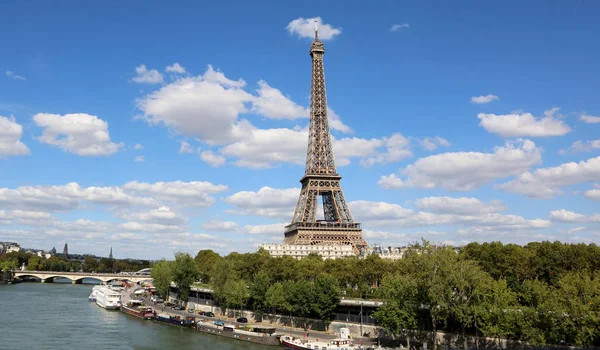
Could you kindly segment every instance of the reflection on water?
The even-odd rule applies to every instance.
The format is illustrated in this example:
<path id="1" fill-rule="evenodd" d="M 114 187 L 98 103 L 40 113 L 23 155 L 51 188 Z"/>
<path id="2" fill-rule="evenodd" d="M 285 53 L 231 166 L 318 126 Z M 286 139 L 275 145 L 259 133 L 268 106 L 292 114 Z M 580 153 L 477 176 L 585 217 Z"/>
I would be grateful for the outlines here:
<path id="1" fill-rule="evenodd" d="M 135 318 L 118 311 L 110 311 L 102 309 L 87 299 L 92 289 L 91 285 L 72 285 L 69 280 L 63 280 L 64 283 L 24 283 L 12 285 L 0 285 L 0 349 L 84 349 L 89 350 L 104 349 L 218 349 L 229 350 L 238 349 L 261 350 L 274 348 L 205 334 L 191 330 Z"/>

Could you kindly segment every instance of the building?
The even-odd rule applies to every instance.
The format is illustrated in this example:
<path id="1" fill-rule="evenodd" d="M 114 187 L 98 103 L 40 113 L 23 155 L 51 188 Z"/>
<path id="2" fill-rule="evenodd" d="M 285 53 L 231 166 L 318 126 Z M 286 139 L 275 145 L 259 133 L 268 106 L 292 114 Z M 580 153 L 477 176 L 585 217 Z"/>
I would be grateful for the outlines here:
<path id="1" fill-rule="evenodd" d="M 68 245 L 69 244 L 65 243 L 63 251 L 63 256 L 66 258 L 68 258 Z"/>
<path id="2" fill-rule="evenodd" d="M 36 252 L 36 255 L 45 259 L 49 259 L 52 256 L 51 253 L 42 251 L 42 250 Z"/>
<path id="3" fill-rule="evenodd" d="M 309 136 L 305 172 L 300 181 L 302 185 L 301 191 L 291 223 L 285 227 L 284 236 L 284 244 L 280 245 L 266 244 L 260 246 L 274 256 L 289 255 L 299 258 L 307 255 L 311 252 L 316 252 L 327 258 L 350 255 L 357 255 L 368 246 L 362 235 L 361 224 L 354 221 L 344 196 L 340 182 L 342 178 L 336 169 L 330 134 L 323 62 L 324 45 L 318 38 L 318 33 L 315 21 L 315 38 L 309 50 L 312 63 L 312 74 Z M 324 220 L 318 220 L 317 212 L 320 198 L 323 204 Z M 353 254 L 345 254 L 348 249 L 352 250 Z"/>
<path id="4" fill-rule="evenodd" d="M 356 255 L 352 246 L 353 245 L 302 245 L 280 244 L 262 244 L 260 247 L 268 251 L 270 255 L 274 257 L 291 256 L 297 259 L 300 259 L 307 256 L 312 253 L 315 253 L 321 255 L 323 259 L 333 259 Z"/>
<path id="5" fill-rule="evenodd" d="M 394 247 L 390 246 L 386 247 L 382 247 L 379 245 L 375 245 L 370 249 L 370 254 L 377 255 L 381 258 L 384 259 L 396 260 L 401 259 L 409 248 L 405 246 L 399 247 Z"/>
<path id="6" fill-rule="evenodd" d="M 5 242 L 5 248 L 4 248 L 6 253 L 17 252 L 21 251 L 21 248 L 19 244 L 11 242 Z"/>

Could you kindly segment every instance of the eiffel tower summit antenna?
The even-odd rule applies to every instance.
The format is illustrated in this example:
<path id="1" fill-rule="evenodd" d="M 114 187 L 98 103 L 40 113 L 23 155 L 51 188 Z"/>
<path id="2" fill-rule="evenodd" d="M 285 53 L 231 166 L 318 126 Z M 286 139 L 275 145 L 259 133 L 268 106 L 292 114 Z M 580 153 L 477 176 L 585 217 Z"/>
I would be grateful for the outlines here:
<path id="1" fill-rule="evenodd" d="M 315 19 L 315 37 L 309 51 L 312 61 L 312 75 L 310 113 L 309 135 L 306 160 L 305 173 L 301 180 L 302 188 L 291 224 L 286 226 L 284 243 L 292 245 L 351 245 L 356 254 L 368 246 L 363 237 L 361 224 L 354 221 L 344 196 L 340 182 L 341 178 L 336 169 L 329 126 L 323 62 L 323 57 L 325 52 L 324 45 L 318 38 L 318 24 Z M 317 220 L 318 201 L 320 196 L 322 200 L 325 220 Z"/>

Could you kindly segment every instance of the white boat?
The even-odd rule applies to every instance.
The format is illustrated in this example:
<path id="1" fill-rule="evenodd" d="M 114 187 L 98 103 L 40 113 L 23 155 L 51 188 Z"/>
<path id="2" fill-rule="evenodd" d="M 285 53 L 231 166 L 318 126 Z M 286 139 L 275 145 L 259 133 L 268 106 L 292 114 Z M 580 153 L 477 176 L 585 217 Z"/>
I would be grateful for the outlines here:
<path id="1" fill-rule="evenodd" d="M 107 309 L 111 309 L 115 310 L 121 308 L 121 294 L 112 289 L 105 286 L 96 290 L 96 304 L 101 307 Z"/>
<path id="2" fill-rule="evenodd" d="M 93 287 L 91 292 L 88 298 L 89 301 L 96 301 L 96 296 L 97 290 L 103 287 L 104 286 L 98 285 L 97 285 Z"/>
<path id="3" fill-rule="evenodd" d="M 300 338 L 296 338 L 289 335 L 281 336 L 280 340 L 284 347 L 288 349 L 301 349 L 328 350 L 337 349 L 341 350 L 346 349 L 348 350 L 353 349 L 366 349 L 362 346 L 353 344 L 349 336 L 349 330 L 346 328 L 341 328 L 340 338 L 329 340 L 317 341 Z"/>

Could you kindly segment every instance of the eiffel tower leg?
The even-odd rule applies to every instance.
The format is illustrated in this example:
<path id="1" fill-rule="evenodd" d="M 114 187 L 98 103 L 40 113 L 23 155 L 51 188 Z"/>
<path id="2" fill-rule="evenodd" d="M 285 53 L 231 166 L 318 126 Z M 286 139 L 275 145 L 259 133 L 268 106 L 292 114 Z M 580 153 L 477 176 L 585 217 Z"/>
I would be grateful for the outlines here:
<path id="1" fill-rule="evenodd" d="M 339 213 L 339 219 L 343 222 L 353 222 L 353 219 L 350 211 L 345 200 L 343 192 L 341 190 L 333 193 L 335 203 Z"/>

